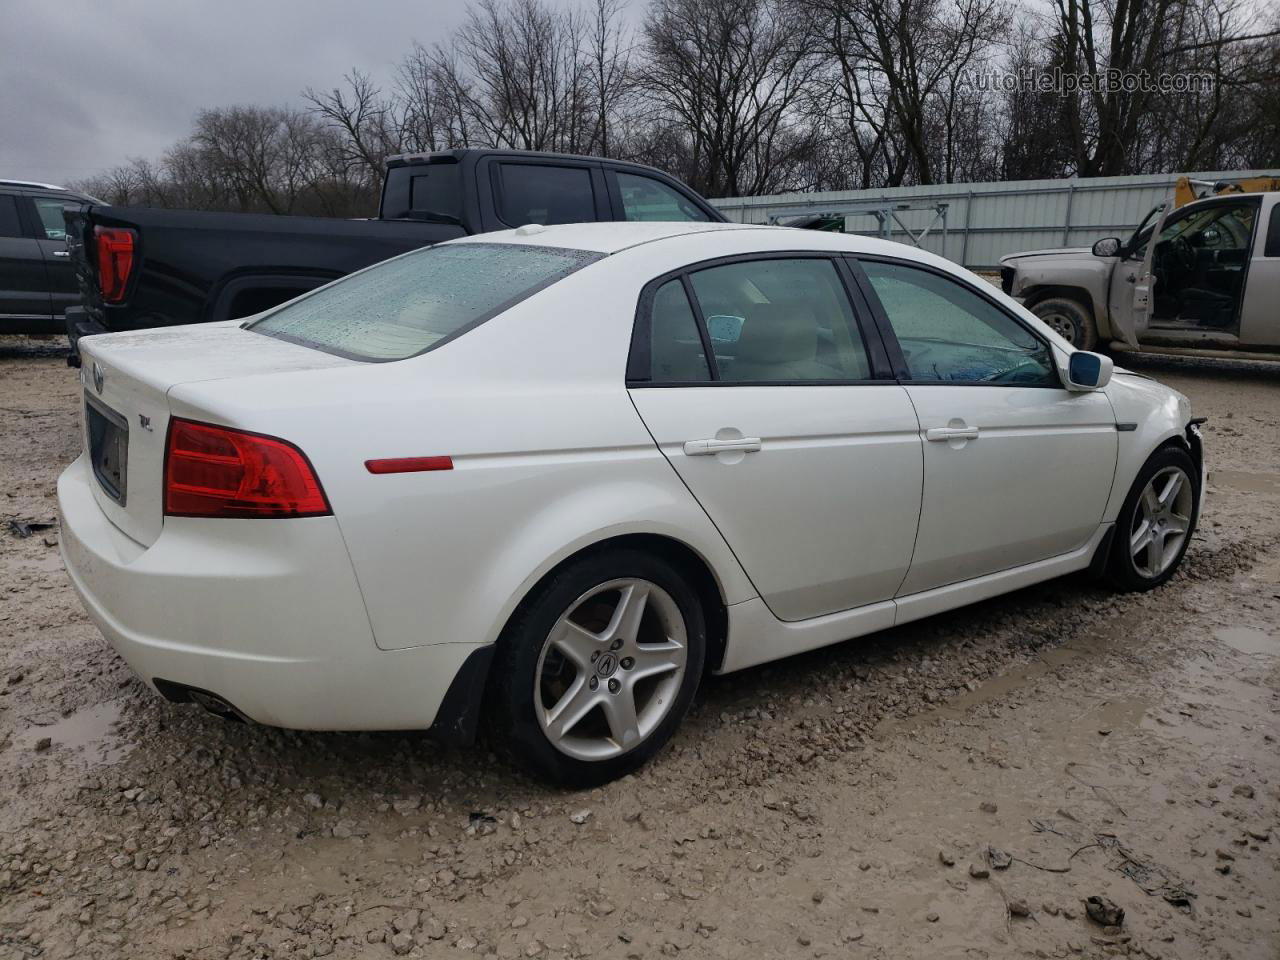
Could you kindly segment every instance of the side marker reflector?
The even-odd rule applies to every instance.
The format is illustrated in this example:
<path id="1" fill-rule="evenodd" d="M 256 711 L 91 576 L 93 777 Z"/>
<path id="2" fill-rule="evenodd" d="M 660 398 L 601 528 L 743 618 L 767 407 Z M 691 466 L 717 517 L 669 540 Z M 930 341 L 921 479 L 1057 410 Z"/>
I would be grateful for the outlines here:
<path id="1" fill-rule="evenodd" d="M 368 471 L 373 474 L 382 474 L 453 470 L 453 463 L 450 456 L 429 456 L 427 457 L 416 457 L 381 459 L 374 459 L 365 461 L 365 465 Z"/>

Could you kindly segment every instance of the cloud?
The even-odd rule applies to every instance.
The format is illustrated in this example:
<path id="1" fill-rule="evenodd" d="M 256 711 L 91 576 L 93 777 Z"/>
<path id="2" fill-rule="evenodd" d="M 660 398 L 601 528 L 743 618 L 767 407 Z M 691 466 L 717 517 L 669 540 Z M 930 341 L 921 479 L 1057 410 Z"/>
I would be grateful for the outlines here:
<path id="1" fill-rule="evenodd" d="M 442 40 L 466 16 L 464 3 L 441 0 L 59 0 L 0 0 L 0 176 L 63 183 L 92 175 L 137 156 L 156 157 L 188 132 L 195 113 L 202 108 L 240 103 L 271 105 L 298 103 L 304 88 L 334 86 L 353 66 L 385 82 L 415 39 L 429 44 Z"/>

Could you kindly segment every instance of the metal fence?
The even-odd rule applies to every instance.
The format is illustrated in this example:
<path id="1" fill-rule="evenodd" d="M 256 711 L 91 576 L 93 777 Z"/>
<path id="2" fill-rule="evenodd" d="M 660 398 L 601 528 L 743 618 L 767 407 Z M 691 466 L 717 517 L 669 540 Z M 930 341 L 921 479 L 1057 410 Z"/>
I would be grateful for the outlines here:
<path id="1" fill-rule="evenodd" d="M 792 216 L 823 214 L 844 217 L 846 232 L 881 236 L 918 245 L 972 269 L 994 269 L 1002 255 L 1023 250 L 1069 246 L 1086 246 L 1105 236 L 1127 237 L 1153 207 L 1169 198 L 1179 174 L 917 186 L 861 191 L 843 191 L 711 200 L 730 220 L 748 223 L 769 223 Z M 1192 179 L 1212 181 L 1233 180 L 1248 176 L 1278 176 L 1275 170 L 1188 173 Z"/>

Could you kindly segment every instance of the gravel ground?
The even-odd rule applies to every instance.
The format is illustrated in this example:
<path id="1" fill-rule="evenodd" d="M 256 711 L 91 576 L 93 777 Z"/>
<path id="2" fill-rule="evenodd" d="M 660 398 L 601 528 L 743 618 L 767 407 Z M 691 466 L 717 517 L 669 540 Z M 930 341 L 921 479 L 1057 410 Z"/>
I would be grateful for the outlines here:
<path id="1" fill-rule="evenodd" d="M 53 344 L 0 340 L 0 831 L 0 957 L 655 957 L 1061 957 L 1276 958 L 1280 946 L 1280 366 L 1137 360 L 1131 364 L 1187 393 L 1203 416 L 1212 471 L 1204 523 L 1181 574 L 1154 594 L 1119 597 L 1074 577 L 774 665 L 707 682 L 674 746 L 639 775 L 590 793 L 556 793 L 524 779 L 482 751 L 447 752 L 422 735 L 303 734 L 229 723 L 161 701 L 133 677 L 84 616 L 59 562 L 56 526 L 17 537 L 7 518 L 55 522 L 54 477 L 78 450 L 76 381 Z M 1104 896 L 1125 910 L 1124 922 L 1105 926 L 1088 918 L 1085 899 Z"/>

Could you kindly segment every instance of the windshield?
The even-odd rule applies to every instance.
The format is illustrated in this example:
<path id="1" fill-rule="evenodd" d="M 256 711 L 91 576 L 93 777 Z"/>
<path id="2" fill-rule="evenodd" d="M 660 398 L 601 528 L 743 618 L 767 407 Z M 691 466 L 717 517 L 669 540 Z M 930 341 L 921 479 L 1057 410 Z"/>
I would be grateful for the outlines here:
<path id="1" fill-rule="evenodd" d="M 433 246 L 389 260 L 352 275 L 278 309 L 248 327 L 256 332 L 357 360 L 388 361 L 405 359 L 443 344 L 602 256 L 588 251 L 511 244 L 465 243 Z"/>

